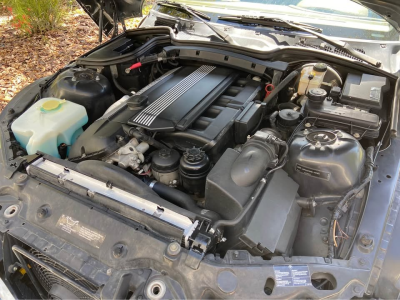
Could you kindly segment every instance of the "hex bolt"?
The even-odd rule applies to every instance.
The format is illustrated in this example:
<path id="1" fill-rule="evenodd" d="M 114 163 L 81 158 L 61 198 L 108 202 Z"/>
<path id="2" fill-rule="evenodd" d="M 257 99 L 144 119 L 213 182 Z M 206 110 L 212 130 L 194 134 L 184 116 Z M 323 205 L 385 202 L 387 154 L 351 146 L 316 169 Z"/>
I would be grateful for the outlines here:
<path id="1" fill-rule="evenodd" d="M 305 126 L 306 128 L 310 128 L 312 126 L 311 123 L 306 123 Z"/>
<path id="2" fill-rule="evenodd" d="M 357 285 L 353 287 L 353 292 L 356 294 L 360 294 L 363 290 L 361 286 Z"/>
<path id="3" fill-rule="evenodd" d="M 37 214 L 39 218 L 43 218 L 46 217 L 47 213 L 48 215 L 48 209 L 44 207 L 40 208 L 39 207 Z"/>
<path id="4" fill-rule="evenodd" d="M 18 176 L 16 180 L 17 183 L 21 183 L 25 181 L 28 177 L 27 174 L 22 174 Z"/>
<path id="5" fill-rule="evenodd" d="M 109 277 L 112 273 L 112 269 L 111 268 L 107 269 L 106 275 L 107 274 Z"/>
<path id="6" fill-rule="evenodd" d="M 368 247 L 372 246 L 374 241 L 372 236 L 368 235 L 369 234 L 365 234 L 361 236 L 360 240 L 361 244 L 365 247 Z"/>
<path id="7" fill-rule="evenodd" d="M 361 258 L 358 260 L 358 263 L 362 266 L 366 265 L 367 261 L 365 259 Z"/>
<path id="8" fill-rule="evenodd" d="M 113 256 L 116 258 L 120 258 L 124 253 L 124 246 L 122 245 L 118 245 L 114 247 L 113 252 Z"/>
<path id="9" fill-rule="evenodd" d="M 14 266 L 12 270 L 15 272 L 19 269 L 18 268 L 17 266 Z"/>
<path id="10" fill-rule="evenodd" d="M 170 256 L 176 256 L 180 253 L 181 249 L 181 248 L 180 244 L 176 242 L 173 242 L 169 244 L 167 248 L 167 254 Z"/>
<path id="11" fill-rule="evenodd" d="M 357 139 L 359 139 L 360 138 L 360 134 L 358 133 L 354 133 L 353 136 Z"/>

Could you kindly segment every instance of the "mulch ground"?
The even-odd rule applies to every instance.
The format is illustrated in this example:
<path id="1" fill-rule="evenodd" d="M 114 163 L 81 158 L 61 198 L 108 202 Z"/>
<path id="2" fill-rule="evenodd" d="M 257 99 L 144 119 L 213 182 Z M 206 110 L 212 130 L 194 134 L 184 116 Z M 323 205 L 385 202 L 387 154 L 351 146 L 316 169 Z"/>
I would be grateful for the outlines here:
<path id="1" fill-rule="evenodd" d="M 42 77 L 50 75 L 66 65 L 73 60 L 98 45 L 98 27 L 82 9 L 78 8 L 72 10 L 67 14 L 63 23 L 57 30 L 50 31 L 42 35 L 27 36 L 22 34 L 10 25 L 10 19 L 11 17 L 6 9 L 0 7 L 0 112 L 4 107 L 8 101 L 12 99 L 21 89 L 30 83 Z M 131 27 L 133 27 L 139 22 L 134 20 Z M 103 41 L 108 39 L 104 36 Z"/>

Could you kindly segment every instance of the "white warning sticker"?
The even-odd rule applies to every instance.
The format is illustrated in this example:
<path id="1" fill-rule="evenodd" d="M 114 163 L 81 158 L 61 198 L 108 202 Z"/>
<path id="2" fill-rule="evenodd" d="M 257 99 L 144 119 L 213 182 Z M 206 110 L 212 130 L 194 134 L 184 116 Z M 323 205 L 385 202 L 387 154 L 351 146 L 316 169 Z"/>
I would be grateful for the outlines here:
<path id="1" fill-rule="evenodd" d="M 94 229 L 78 220 L 74 219 L 71 217 L 63 214 L 59 219 L 56 226 L 63 231 L 76 237 L 88 243 L 97 248 L 99 248 L 105 239 L 105 235 L 100 233 L 99 231 Z"/>
<path id="2" fill-rule="evenodd" d="M 273 265 L 277 287 L 289 287 L 308 286 L 312 286 L 311 279 L 309 269 L 307 265 Z"/>

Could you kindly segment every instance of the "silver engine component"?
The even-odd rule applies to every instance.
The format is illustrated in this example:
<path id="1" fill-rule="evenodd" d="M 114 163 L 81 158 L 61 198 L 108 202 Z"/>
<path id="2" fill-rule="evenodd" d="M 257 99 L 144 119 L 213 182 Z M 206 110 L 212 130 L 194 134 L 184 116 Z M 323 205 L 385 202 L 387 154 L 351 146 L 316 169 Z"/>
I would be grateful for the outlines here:
<path id="1" fill-rule="evenodd" d="M 139 143 L 137 139 L 133 137 L 127 144 L 120 148 L 110 156 L 106 160 L 107 163 L 117 163 L 120 168 L 126 169 L 129 167 L 135 170 L 140 168 L 140 166 L 144 161 L 144 154 L 149 148 L 149 144 L 145 142 Z"/>

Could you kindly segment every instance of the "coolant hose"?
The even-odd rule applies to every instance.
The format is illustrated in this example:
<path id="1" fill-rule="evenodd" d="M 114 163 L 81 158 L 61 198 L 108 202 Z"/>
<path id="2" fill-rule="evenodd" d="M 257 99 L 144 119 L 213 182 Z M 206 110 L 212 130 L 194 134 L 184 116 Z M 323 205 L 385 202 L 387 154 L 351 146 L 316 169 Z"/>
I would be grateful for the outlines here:
<path id="1" fill-rule="evenodd" d="M 196 217 L 196 214 L 180 207 L 161 197 L 146 184 L 143 181 L 127 171 L 116 166 L 102 161 L 88 160 L 77 164 L 75 168 L 76 171 L 101 181 L 107 182 L 111 190 L 113 186 L 117 187 L 153 203 L 171 210 L 182 215 L 187 216 L 192 219 Z M 118 207 L 118 204 L 114 205 Z"/>
<path id="2" fill-rule="evenodd" d="M 265 103 L 268 103 L 277 96 L 277 94 L 291 82 L 295 77 L 299 75 L 299 72 L 297 71 L 292 71 L 289 75 L 285 77 L 285 79 L 280 82 L 274 89 L 264 100 Z"/>
<path id="3" fill-rule="evenodd" d="M 187 194 L 181 191 L 156 181 L 151 181 L 147 183 L 151 189 L 155 192 L 162 198 L 180 207 L 188 210 L 198 215 L 209 219 L 215 222 L 216 221 L 220 220 L 220 216 L 215 212 L 198 207 L 193 199 Z"/>
<path id="4" fill-rule="evenodd" d="M 342 215 L 344 206 L 350 207 L 349 201 L 351 201 L 352 197 L 358 194 L 372 179 L 373 175 L 374 147 L 371 146 L 366 149 L 366 154 L 365 169 L 363 179 L 358 187 L 352 189 L 338 202 L 333 211 L 330 223 L 329 231 L 328 244 L 328 258 L 333 260 L 334 256 L 334 235 L 336 234 L 334 228 L 334 224 Z"/>

